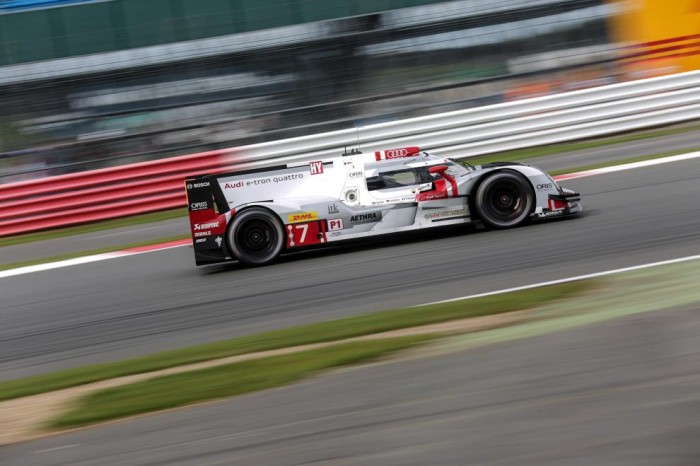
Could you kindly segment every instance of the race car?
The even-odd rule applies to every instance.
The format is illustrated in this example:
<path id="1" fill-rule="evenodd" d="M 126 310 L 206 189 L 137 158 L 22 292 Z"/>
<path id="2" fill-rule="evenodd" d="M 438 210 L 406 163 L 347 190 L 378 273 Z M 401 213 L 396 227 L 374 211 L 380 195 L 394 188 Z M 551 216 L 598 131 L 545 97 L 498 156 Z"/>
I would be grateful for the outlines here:
<path id="1" fill-rule="evenodd" d="M 248 266 L 267 265 L 284 252 L 373 236 L 477 222 L 488 228 L 500 229 L 517 227 L 532 219 L 574 215 L 582 211 L 579 194 L 561 187 L 546 173 L 532 166 L 514 162 L 491 163 L 475 166 L 455 160 L 432 155 L 413 146 L 368 153 L 355 151 L 333 158 L 223 174 L 195 176 L 185 180 L 190 223 L 196 264 L 201 265 L 237 260 Z"/>

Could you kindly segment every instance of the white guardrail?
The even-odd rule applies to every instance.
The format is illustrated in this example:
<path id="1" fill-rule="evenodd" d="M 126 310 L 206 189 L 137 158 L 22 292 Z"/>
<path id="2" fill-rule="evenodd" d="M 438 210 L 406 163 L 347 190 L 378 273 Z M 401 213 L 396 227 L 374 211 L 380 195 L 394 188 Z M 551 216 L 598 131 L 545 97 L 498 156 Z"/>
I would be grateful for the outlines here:
<path id="1" fill-rule="evenodd" d="M 341 155 L 345 146 L 349 150 L 359 145 L 364 152 L 407 146 L 418 146 L 437 155 L 458 158 L 587 138 L 700 118 L 700 70 L 661 77 L 622 83 L 524 100 L 362 127 L 238 147 L 234 163 L 248 167 L 318 159 Z"/>

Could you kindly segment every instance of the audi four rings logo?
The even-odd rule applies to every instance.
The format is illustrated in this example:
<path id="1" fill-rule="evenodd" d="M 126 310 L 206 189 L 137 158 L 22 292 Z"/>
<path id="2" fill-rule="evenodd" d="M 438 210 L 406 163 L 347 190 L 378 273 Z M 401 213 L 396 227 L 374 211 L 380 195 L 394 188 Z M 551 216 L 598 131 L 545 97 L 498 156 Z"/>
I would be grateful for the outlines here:
<path id="1" fill-rule="evenodd" d="M 399 158 L 404 157 L 408 155 L 408 150 L 406 149 L 396 149 L 392 150 L 388 150 L 384 153 L 387 159 L 394 158 Z"/>

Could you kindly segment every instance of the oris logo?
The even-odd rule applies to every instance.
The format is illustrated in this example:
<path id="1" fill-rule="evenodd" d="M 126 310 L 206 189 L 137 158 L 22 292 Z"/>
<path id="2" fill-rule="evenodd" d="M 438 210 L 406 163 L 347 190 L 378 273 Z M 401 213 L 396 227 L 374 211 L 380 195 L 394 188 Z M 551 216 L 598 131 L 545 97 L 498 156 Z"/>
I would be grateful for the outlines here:
<path id="1" fill-rule="evenodd" d="M 398 158 L 405 157 L 409 155 L 409 151 L 406 149 L 396 149 L 392 150 L 387 150 L 385 153 L 385 157 L 388 159 Z"/>
<path id="2" fill-rule="evenodd" d="M 544 184 L 539 184 L 535 187 L 539 190 L 546 190 L 554 188 L 552 183 L 546 183 Z"/>
<path id="3" fill-rule="evenodd" d="M 206 223 L 200 224 L 194 224 L 194 229 L 195 231 L 212 229 L 213 228 L 219 228 L 221 222 L 217 221 L 215 222 Z"/>
<path id="4" fill-rule="evenodd" d="M 194 211 L 195 210 L 200 210 L 208 208 L 208 203 L 206 202 L 194 202 L 190 204 L 190 209 Z"/>

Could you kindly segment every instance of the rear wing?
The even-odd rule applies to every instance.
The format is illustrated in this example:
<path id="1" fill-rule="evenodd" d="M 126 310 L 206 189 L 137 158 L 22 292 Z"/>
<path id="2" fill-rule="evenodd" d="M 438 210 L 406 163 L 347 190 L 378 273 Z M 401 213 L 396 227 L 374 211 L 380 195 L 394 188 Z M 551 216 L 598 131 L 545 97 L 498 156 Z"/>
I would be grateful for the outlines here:
<path id="1" fill-rule="evenodd" d="M 227 248 L 225 239 L 226 225 L 231 213 L 226 203 L 222 201 L 222 196 L 215 177 L 206 176 L 187 178 L 185 184 L 190 225 L 196 265 L 203 265 L 221 262 L 232 258 Z"/>

